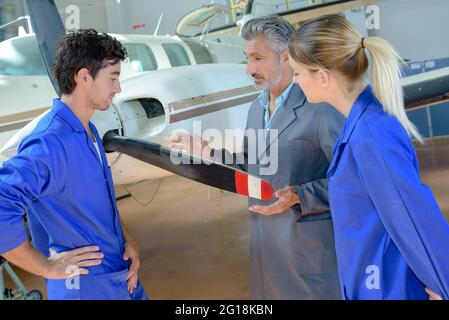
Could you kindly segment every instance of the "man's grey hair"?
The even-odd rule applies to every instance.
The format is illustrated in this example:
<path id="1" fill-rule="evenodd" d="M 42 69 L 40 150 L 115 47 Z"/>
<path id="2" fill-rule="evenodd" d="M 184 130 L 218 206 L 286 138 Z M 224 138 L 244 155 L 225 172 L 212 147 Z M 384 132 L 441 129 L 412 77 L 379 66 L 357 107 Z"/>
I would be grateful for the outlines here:
<path id="1" fill-rule="evenodd" d="M 288 49 L 288 41 L 294 30 L 292 26 L 284 19 L 277 15 L 270 15 L 268 16 L 263 16 L 251 19 L 246 23 L 244 25 L 241 33 L 244 40 L 249 41 L 254 39 L 259 36 L 261 36 L 267 40 L 272 50 L 278 53 L 282 53 Z"/>

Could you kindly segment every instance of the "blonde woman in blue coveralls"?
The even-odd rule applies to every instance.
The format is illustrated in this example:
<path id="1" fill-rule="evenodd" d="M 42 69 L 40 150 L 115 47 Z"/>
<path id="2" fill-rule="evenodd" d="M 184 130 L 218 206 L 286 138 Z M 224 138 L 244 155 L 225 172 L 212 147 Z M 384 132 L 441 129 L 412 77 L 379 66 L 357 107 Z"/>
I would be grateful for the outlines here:
<path id="1" fill-rule="evenodd" d="M 289 59 L 294 72 L 293 81 L 301 86 L 308 100 L 313 103 L 328 102 L 346 117 L 344 130 L 333 150 L 333 158 L 328 171 L 330 205 L 333 218 L 341 291 L 345 299 L 429 299 L 449 298 L 449 228 L 430 189 L 421 183 L 417 159 L 410 136 L 422 140 L 416 129 L 406 116 L 400 79 L 399 56 L 389 43 L 377 37 L 362 38 L 354 27 L 342 17 L 337 15 L 329 15 L 305 21 L 289 40 Z M 371 54 L 371 86 L 364 83 L 363 78 L 369 66 L 367 53 Z"/>

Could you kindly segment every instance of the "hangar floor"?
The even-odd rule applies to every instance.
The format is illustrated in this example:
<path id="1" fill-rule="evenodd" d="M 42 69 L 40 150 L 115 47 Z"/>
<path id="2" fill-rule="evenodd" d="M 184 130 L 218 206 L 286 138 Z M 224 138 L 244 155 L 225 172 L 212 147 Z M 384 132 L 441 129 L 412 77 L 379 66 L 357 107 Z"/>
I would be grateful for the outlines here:
<path id="1" fill-rule="evenodd" d="M 142 263 L 140 274 L 143 284 L 153 299 L 245 299 L 249 297 L 249 233 L 245 198 L 228 193 L 222 192 L 183 178 L 173 176 L 164 179 L 156 185 L 143 185 L 136 192 L 142 193 L 150 188 L 155 188 L 154 196 L 139 200 L 150 204 L 146 206 L 139 205 L 133 198 L 126 198 L 119 201 L 119 209 L 127 226 L 140 243 Z M 449 139 L 439 139 L 416 148 L 419 157 L 423 182 L 431 187 L 445 216 L 449 221 Z M 17 272 L 29 289 L 38 289 L 45 291 L 42 279 L 28 274 L 22 271 Z M 6 287 L 12 287 L 9 282 Z"/>

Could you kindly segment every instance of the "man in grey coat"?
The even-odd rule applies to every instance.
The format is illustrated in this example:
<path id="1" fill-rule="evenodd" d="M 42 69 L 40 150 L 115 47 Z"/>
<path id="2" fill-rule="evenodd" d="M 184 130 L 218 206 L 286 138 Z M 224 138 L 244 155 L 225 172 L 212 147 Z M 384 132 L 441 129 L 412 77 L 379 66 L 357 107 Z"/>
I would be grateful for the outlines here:
<path id="1" fill-rule="evenodd" d="M 244 51 L 248 59 L 247 73 L 252 76 L 257 86 L 264 90 L 249 108 L 243 154 L 231 154 L 224 150 L 212 150 L 201 138 L 182 135 L 178 136 L 177 147 L 187 150 L 202 150 L 202 156 L 221 161 L 268 180 L 274 188 L 276 198 L 267 203 L 249 198 L 251 238 L 251 298 L 256 299 L 341 299 L 337 269 L 331 216 L 329 210 L 326 173 L 332 156 L 332 149 L 343 127 L 344 118 L 328 104 L 308 104 L 301 88 L 292 82 L 292 72 L 288 60 L 287 42 L 293 30 L 285 20 L 277 16 L 253 18 L 245 24 L 242 30 L 244 41 Z"/>

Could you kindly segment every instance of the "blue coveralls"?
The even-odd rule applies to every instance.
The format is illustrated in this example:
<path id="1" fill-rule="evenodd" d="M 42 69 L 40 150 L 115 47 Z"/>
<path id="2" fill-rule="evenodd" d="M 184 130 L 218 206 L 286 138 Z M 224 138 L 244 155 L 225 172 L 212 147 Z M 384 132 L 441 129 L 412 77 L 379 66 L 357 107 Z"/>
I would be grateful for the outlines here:
<path id="1" fill-rule="evenodd" d="M 334 225 L 337 258 L 342 292 L 346 299 L 429 299 L 423 288 L 427 287 L 445 298 L 449 298 L 449 228 L 440 210 L 430 189 L 420 182 L 418 162 L 411 140 L 397 119 L 383 111 L 382 106 L 375 97 L 370 86 L 366 87 L 355 102 L 346 121 L 344 131 L 333 150 L 333 159 L 328 171 L 329 185 L 329 196 Z"/>
<path id="2" fill-rule="evenodd" d="M 66 280 L 47 280 L 48 299 L 147 299 L 146 294 L 140 282 L 133 295 L 129 295 L 127 288 L 127 275 L 130 262 L 123 260 L 124 248 L 124 238 L 116 203 L 111 173 L 99 135 L 93 124 L 89 123 L 99 147 L 102 161 L 98 158 L 98 152 L 82 124 L 70 108 L 59 100 L 55 99 L 51 111 L 43 117 L 33 132 L 23 140 L 19 147 L 18 155 L 6 161 L 0 171 L 0 253 L 10 251 L 23 243 L 27 237 L 22 217 L 24 213 L 28 213 L 33 245 L 48 257 L 50 247 L 58 253 L 86 246 L 98 245 L 104 257 L 100 266 L 88 267 L 90 273 L 79 277 L 79 287 L 74 280 L 68 286 Z"/>

